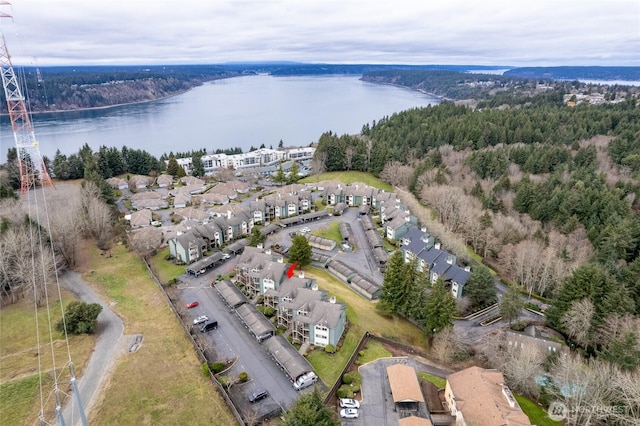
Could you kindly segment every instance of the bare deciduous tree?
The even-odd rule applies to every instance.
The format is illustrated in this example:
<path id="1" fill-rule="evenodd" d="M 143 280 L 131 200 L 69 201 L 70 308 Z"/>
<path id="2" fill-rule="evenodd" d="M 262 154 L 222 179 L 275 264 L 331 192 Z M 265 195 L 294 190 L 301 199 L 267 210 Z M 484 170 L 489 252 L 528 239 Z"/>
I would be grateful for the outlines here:
<path id="1" fill-rule="evenodd" d="M 611 379 L 615 376 L 616 370 L 608 363 L 592 358 L 585 362 L 579 355 L 571 354 L 561 354 L 556 361 L 550 373 L 554 386 L 548 388 L 554 399 L 561 402 L 567 407 L 565 424 L 572 425 L 604 424 L 611 415 L 612 410 L 606 407 L 613 407 L 617 393 Z"/>
<path id="2" fill-rule="evenodd" d="M 452 361 L 456 353 L 460 352 L 463 348 L 463 346 L 457 335 L 454 331 L 453 327 L 446 327 L 436 334 L 433 339 L 431 353 L 441 362 L 447 364 Z"/>
<path id="3" fill-rule="evenodd" d="M 401 163 L 397 161 L 392 161 L 387 163 L 384 168 L 380 174 L 380 178 L 393 186 L 407 188 L 409 183 L 409 180 L 413 172 L 413 168 L 410 166 Z"/>
<path id="4" fill-rule="evenodd" d="M 78 225 L 82 216 L 82 211 L 79 198 L 75 197 L 70 197 L 63 203 L 52 203 L 52 207 L 50 210 L 50 228 L 51 238 L 56 248 L 69 266 L 74 266 L 79 242 L 82 235 L 81 229 Z"/>
<path id="5" fill-rule="evenodd" d="M 311 163 L 312 173 L 317 176 L 325 172 L 326 170 L 326 164 L 328 156 L 326 152 L 320 152 L 316 151 L 312 159 Z"/>
<path id="6" fill-rule="evenodd" d="M 542 373 L 542 365 L 545 360 L 545 356 L 535 345 L 528 345 L 520 349 L 514 349 L 503 366 L 502 370 L 509 387 L 522 394 L 535 398 L 538 396 L 539 388 L 535 380 L 536 376 Z"/>
<path id="7" fill-rule="evenodd" d="M 577 343 L 586 347 L 590 342 L 590 335 L 591 324 L 595 311 L 593 304 L 590 300 L 585 298 L 585 299 L 576 300 L 571 303 L 571 307 L 567 311 L 562 318 L 562 323 L 568 335 Z"/>

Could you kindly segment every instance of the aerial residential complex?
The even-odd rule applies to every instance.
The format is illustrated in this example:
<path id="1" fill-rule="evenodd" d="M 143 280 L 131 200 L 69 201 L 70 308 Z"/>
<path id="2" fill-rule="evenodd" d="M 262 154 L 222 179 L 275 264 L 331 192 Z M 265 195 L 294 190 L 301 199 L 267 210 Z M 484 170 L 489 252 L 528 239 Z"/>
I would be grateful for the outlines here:
<path id="1" fill-rule="evenodd" d="M 211 174 L 217 169 L 227 169 L 231 168 L 237 170 L 243 169 L 267 167 L 272 166 L 282 161 L 300 161 L 311 160 L 316 148 L 310 147 L 278 150 L 263 148 L 245 153 L 229 155 L 223 153 L 215 154 L 209 154 L 202 156 L 202 160 L 206 174 Z M 192 158 L 179 158 L 177 161 L 179 165 L 183 167 L 186 173 L 190 174 L 192 170 Z"/>

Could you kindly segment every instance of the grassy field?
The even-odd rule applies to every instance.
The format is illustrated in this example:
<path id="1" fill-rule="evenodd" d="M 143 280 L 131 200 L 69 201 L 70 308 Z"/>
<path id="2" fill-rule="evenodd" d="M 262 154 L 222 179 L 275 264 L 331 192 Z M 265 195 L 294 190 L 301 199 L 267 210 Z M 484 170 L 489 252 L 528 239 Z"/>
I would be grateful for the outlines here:
<path id="1" fill-rule="evenodd" d="M 382 189 L 388 192 L 393 192 L 393 187 L 368 173 L 355 171 L 342 171 L 338 172 L 329 172 L 307 177 L 299 181 L 299 183 L 312 183 L 327 180 L 336 180 L 348 184 L 357 182 L 361 182 L 376 188 Z"/>
<path id="2" fill-rule="evenodd" d="M 308 359 L 324 383 L 330 386 L 335 382 L 361 338 L 366 331 L 384 337 L 410 345 L 426 349 L 426 340 L 422 331 L 408 321 L 396 318 L 387 318 L 379 315 L 375 309 L 375 305 L 332 277 L 329 273 L 321 269 L 309 267 L 305 269 L 305 275 L 317 279 L 319 288 L 327 291 L 332 295 L 336 296 L 337 301 L 347 303 L 347 316 L 349 327 L 342 346 L 336 354 L 330 355 L 319 349 L 312 352 L 308 355 Z"/>
<path id="3" fill-rule="evenodd" d="M 524 413 L 528 416 L 532 424 L 539 426 L 560 426 L 564 423 L 552 420 L 548 416 L 547 410 L 543 408 L 536 403 L 525 397 L 520 395 L 514 395 L 518 403 L 522 409 Z"/>
<path id="4" fill-rule="evenodd" d="M 149 276 L 142 262 L 121 245 L 112 250 L 112 257 L 100 256 L 97 250 L 89 248 L 83 252 L 88 258 L 82 264 L 90 265 L 93 272 L 83 274 L 83 278 L 107 301 L 113 303 L 113 308 L 125 324 L 125 334 L 138 333 L 143 335 L 142 346 L 134 353 L 128 353 L 119 358 L 102 398 L 90 415 L 90 424 L 148 424 L 161 425 L 190 424 L 235 424 L 234 420 L 222 399 L 208 379 L 202 376 L 200 363 L 190 343 L 169 307 L 161 291 Z"/>
<path id="5" fill-rule="evenodd" d="M 339 226 L 340 222 L 336 221 L 328 223 L 328 226 L 312 231 L 311 234 L 317 236 L 335 241 L 338 245 L 342 241 L 342 237 L 339 230 Z"/>
<path id="6" fill-rule="evenodd" d="M 96 336 L 83 335 L 79 336 L 69 336 L 69 353 L 62 333 L 54 331 L 50 338 L 48 316 L 53 326 L 62 317 L 57 288 L 53 285 L 49 291 L 50 303 L 49 316 L 45 307 L 37 308 L 37 327 L 39 331 L 40 351 L 38 351 L 38 339 L 36 331 L 36 318 L 32 301 L 25 299 L 16 304 L 2 307 L 0 311 L 0 419 L 2 424 L 33 424 L 38 417 L 40 410 L 40 390 L 38 370 L 38 362 L 42 373 L 42 389 L 46 412 L 51 413 L 54 407 L 54 402 L 51 395 L 54 383 L 53 374 L 54 362 L 60 388 L 66 391 L 70 380 L 69 367 L 69 358 L 74 364 L 76 375 L 81 375 L 91 353 Z M 62 298 L 64 306 L 74 299 L 71 293 L 61 290 Z"/>

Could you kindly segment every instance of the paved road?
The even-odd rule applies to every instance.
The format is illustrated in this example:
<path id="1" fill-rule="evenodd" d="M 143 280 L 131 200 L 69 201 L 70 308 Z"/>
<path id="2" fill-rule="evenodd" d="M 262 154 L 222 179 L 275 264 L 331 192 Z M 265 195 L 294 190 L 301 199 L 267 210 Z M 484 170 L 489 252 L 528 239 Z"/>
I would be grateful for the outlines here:
<path id="1" fill-rule="evenodd" d="M 79 299 L 88 303 L 99 303 L 104 308 L 98 317 L 97 336 L 96 344 L 88 364 L 81 377 L 77 382 L 84 410 L 87 416 L 99 393 L 99 389 L 103 386 L 118 356 L 128 349 L 127 340 L 123 335 L 124 326 L 120 318 L 111 310 L 109 305 L 100 299 L 93 289 L 84 282 L 78 273 L 68 271 L 60 277 L 60 282 L 63 287 L 71 291 Z M 63 411 L 66 426 L 81 424 L 81 420 L 75 399 L 71 397 Z"/>
<path id="2" fill-rule="evenodd" d="M 249 394 L 259 388 L 268 389 L 269 397 L 250 407 L 258 412 L 265 408 L 270 411 L 270 405 L 274 404 L 286 410 L 299 395 L 293 388 L 290 380 L 261 345 L 257 341 L 232 310 L 228 307 L 210 284 L 218 274 L 223 274 L 228 270 L 232 268 L 237 258 L 233 257 L 230 261 L 196 278 L 186 275 L 181 277 L 180 296 L 181 300 L 184 304 L 197 300 L 200 306 L 190 310 L 190 320 L 200 315 L 206 315 L 218 321 L 219 325 L 217 329 L 206 333 L 206 338 L 217 355 L 219 359 L 238 359 L 226 375 L 230 377 L 237 377 L 240 372 L 247 372 L 250 379 L 250 383 L 237 386 L 237 390 L 231 393 L 232 397 L 237 408 L 241 410 L 248 408 L 247 399 Z"/>

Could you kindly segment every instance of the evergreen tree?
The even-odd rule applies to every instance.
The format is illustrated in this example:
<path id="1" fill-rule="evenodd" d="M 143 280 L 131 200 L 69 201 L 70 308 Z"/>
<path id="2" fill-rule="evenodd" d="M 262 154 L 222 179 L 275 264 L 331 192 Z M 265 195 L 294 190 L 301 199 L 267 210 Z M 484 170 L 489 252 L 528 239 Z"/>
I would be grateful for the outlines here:
<path id="1" fill-rule="evenodd" d="M 195 177 L 202 177 L 205 175 L 205 171 L 201 153 L 197 152 L 192 157 L 192 175 Z"/>
<path id="2" fill-rule="evenodd" d="M 495 280 L 489 269 L 485 266 L 481 265 L 473 270 L 465 287 L 464 288 L 464 296 L 468 298 L 474 307 L 491 305 L 497 301 L 496 288 Z"/>
<path id="3" fill-rule="evenodd" d="M 289 262 L 298 262 L 299 267 L 301 268 L 310 264 L 311 262 L 312 249 L 305 237 L 301 235 L 296 235 L 292 240 L 292 245 L 289 251 Z"/>
<path id="4" fill-rule="evenodd" d="M 298 181 L 299 177 L 299 169 L 298 165 L 296 161 L 293 161 L 291 168 L 289 177 L 288 182 L 290 183 L 294 183 Z"/>
<path id="5" fill-rule="evenodd" d="M 251 237 L 250 235 L 249 245 L 253 247 L 257 247 L 257 246 L 265 241 L 265 236 L 261 233 L 259 228 L 254 226 L 252 230 Z"/>
<path id="6" fill-rule="evenodd" d="M 421 272 L 417 271 L 415 279 L 415 284 L 412 289 L 412 293 L 410 297 L 409 306 L 409 317 L 417 322 L 422 327 L 424 327 L 426 323 L 426 307 L 428 300 L 428 292 L 431 286 L 428 273 Z"/>
<path id="7" fill-rule="evenodd" d="M 607 315 L 614 313 L 624 314 L 634 312 L 635 305 L 624 283 L 615 281 L 611 275 L 599 264 L 587 264 L 577 269 L 561 288 L 551 302 L 550 308 L 545 312 L 547 319 L 553 327 L 559 330 L 563 330 L 561 319 L 569 309 L 573 301 L 586 298 L 590 300 L 595 308 L 595 313 L 592 320 L 592 329 L 600 325 Z"/>
<path id="8" fill-rule="evenodd" d="M 440 278 L 433 284 L 432 289 L 427 298 L 426 304 L 424 308 L 425 312 L 424 314 L 425 320 L 424 330 L 426 335 L 431 337 L 447 327 L 453 326 L 453 321 L 456 311 L 456 302 L 452 294 L 447 288 L 443 279 Z"/>
<path id="9" fill-rule="evenodd" d="M 601 356 L 605 359 L 616 365 L 626 371 L 635 371 L 640 365 L 640 346 L 637 334 L 632 331 L 627 331 L 618 339 L 613 340 L 601 353 Z"/>
<path id="10" fill-rule="evenodd" d="M 381 309 L 385 308 L 388 309 L 390 314 L 398 314 L 402 304 L 403 296 L 402 292 L 403 276 L 405 264 L 404 263 L 403 254 L 401 251 L 397 251 L 391 255 L 390 259 L 387 263 L 382 285 L 381 290 L 380 300 L 378 304 L 382 304 Z"/>
<path id="11" fill-rule="evenodd" d="M 519 291 L 514 287 L 509 287 L 508 291 L 502 298 L 500 305 L 500 314 L 503 318 L 503 319 L 508 321 L 509 325 L 511 325 L 512 321 L 518 319 L 520 312 L 524 306 L 524 302 L 521 296 Z"/>
<path id="12" fill-rule="evenodd" d="M 418 293 L 419 292 L 418 287 L 419 284 L 417 278 L 418 274 L 417 267 L 417 261 L 415 259 L 408 263 L 404 263 L 402 270 L 399 313 L 407 318 L 413 318 L 414 300 Z"/>
<path id="13" fill-rule="evenodd" d="M 99 173 L 96 166 L 95 158 L 92 156 L 85 161 L 84 178 L 85 181 L 94 183 L 96 187 L 100 189 L 103 200 L 109 204 L 114 204 L 115 200 L 113 194 L 113 190 L 102 177 Z"/>
<path id="14" fill-rule="evenodd" d="M 277 169 L 275 174 L 273 177 L 273 181 L 277 184 L 279 185 L 287 181 L 286 180 L 285 174 L 282 168 L 282 165 L 280 164 Z"/>
<path id="15" fill-rule="evenodd" d="M 282 425 L 285 426 L 339 426 L 341 422 L 334 420 L 332 411 L 323 404 L 323 399 L 317 387 L 316 387 L 312 393 L 303 394 L 297 399 L 289 410 L 285 415 L 285 419 Z"/>
<path id="16" fill-rule="evenodd" d="M 64 322 L 61 318 L 56 325 L 56 330 L 60 332 L 64 331 L 65 325 L 67 333 L 74 334 L 81 334 L 85 333 L 90 334 L 94 333 L 97 322 L 97 318 L 102 310 L 102 306 L 98 303 L 93 303 L 89 304 L 81 301 L 76 300 L 69 303 L 64 314 Z"/>
<path id="17" fill-rule="evenodd" d="M 183 168 L 178 164 L 178 163 L 176 158 L 172 156 L 172 157 L 169 158 L 167 166 L 167 174 L 168 174 L 175 177 L 179 175 L 179 169 Z"/>

